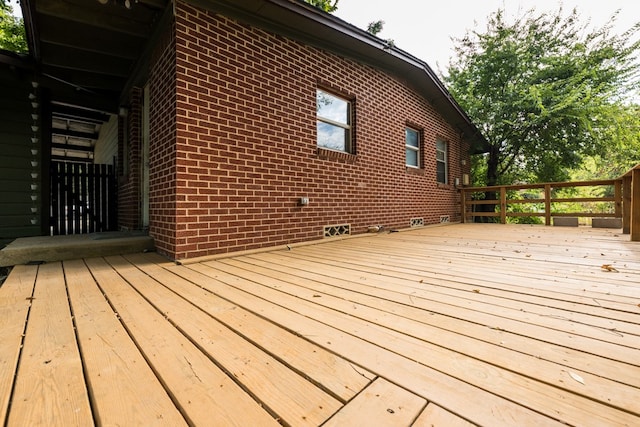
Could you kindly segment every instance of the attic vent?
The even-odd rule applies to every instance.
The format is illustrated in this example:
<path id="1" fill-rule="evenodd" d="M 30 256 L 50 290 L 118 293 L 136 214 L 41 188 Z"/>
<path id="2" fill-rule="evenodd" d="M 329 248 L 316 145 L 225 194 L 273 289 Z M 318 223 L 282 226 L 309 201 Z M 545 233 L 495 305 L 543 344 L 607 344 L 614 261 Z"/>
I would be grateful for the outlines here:
<path id="1" fill-rule="evenodd" d="M 415 227 L 424 226 L 424 218 L 414 218 L 410 219 L 410 227 Z"/>
<path id="2" fill-rule="evenodd" d="M 440 218 L 440 223 L 449 223 L 450 221 L 450 216 L 448 215 L 441 215 Z"/>
<path id="3" fill-rule="evenodd" d="M 340 224 L 342 225 L 337 225 L 325 226 L 324 229 L 324 237 L 333 237 L 343 235 L 350 235 L 350 224 Z"/>

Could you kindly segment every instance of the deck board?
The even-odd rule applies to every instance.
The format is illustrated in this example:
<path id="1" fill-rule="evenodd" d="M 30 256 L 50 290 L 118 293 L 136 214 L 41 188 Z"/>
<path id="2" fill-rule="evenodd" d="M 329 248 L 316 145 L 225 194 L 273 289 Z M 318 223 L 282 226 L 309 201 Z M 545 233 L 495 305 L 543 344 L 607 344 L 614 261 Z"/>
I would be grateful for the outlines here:
<path id="1" fill-rule="evenodd" d="M 77 329 L 78 339 L 86 371 L 87 381 L 93 400 L 96 421 L 102 425 L 186 425 L 185 420 L 174 405 L 166 391 L 137 348 L 116 316 L 82 260 L 64 262 L 69 295 Z"/>
<path id="2" fill-rule="evenodd" d="M 33 425 L 277 425 L 508 426 L 573 425 L 640 426 L 640 251 L 640 245 L 611 230 L 482 224 L 457 224 L 325 241 L 321 244 L 294 246 L 289 250 L 246 253 L 179 266 L 155 254 L 139 254 L 16 267 L 0 290 L 0 411 L 4 426 Z M 619 272 L 603 271 L 602 264 L 612 264 Z"/>
<path id="3" fill-rule="evenodd" d="M 156 263 L 163 263 L 163 258 L 146 255 L 126 256 L 143 271 L 206 312 L 211 316 L 286 364 L 292 369 L 313 381 L 343 402 L 348 401 L 370 383 L 376 377 L 364 369 L 316 345 L 244 309 L 200 288 L 160 267 Z"/>
<path id="4" fill-rule="evenodd" d="M 366 426 L 391 427 L 401 425 L 410 425 L 427 404 L 425 400 L 406 390 L 379 377 L 368 387 L 346 405 L 323 425 L 327 427 L 354 426 Z"/>
<path id="5" fill-rule="evenodd" d="M 29 310 L 32 301 L 37 271 L 37 266 L 16 266 L 0 289 L 0 414 L 0 419 L 7 419 L 14 378 L 17 367 Z"/>
<path id="6" fill-rule="evenodd" d="M 306 302 L 314 305 L 304 307 L 306 315 L 318 320 L 331 319 L 334 327 L 352 335 L 362 337 L 380 347 L 406 356 L 466 383 L 485 389 L 491 393 L 516 399 L 520 396 L 526 396 L 531 401 L 538 392 L 542 401 L 551 399 L 557 402 L 554 408 L 547 408 L 546 415 L 552 417 L 559 416 L 575 424 L 583 424 L 593 419 L 623 424 L 634 419 L 618 409 L 596 404 L 574 393 L 585 389 L 584 385 L 571 380 L 565 369 L 543 366 L 534 358 L 514 360 L 512 355 L 506 353 L 503 359 L 494 361 L 500 365 L 507 364 L 507 368 L 515 369 L 509 363 L 525 365 L 531 373 L 527 375 L 518 375 L 507 369 L 501 369 L 480 360 L 490 357 L 494 351 L 487 349 L 486 353 L 479 355 L 479 360 L 464 356 L 459 352 L 447 348 L 446 339 L 440 346 L 429 343 L 429 334 L 423 332 L 422 324 L 406 321 L 399 315 L 387 315 L 381 321 L 378 307 L 367 307 L 346 299 L 344 294 L 331 295 L 320 291 L 328 286 L 324 283 L 314 282 L 306 287 L 301 284 L 304 280 L 292 274 L 287 277 L 296 277 L 296 284 L 286 282 L 282 275 L 269 273 L 266 269 L 253 264 L 242 267 L 243 262 L 231 259 L 205 263 L 209 267 L 261 284 L 265 289 L 254 293 L 267 296 L 267 289 L 273 289 L 299 300 L 291 305 L 300 307 Z M 590 396 L 601 401 L 609 399 L 613 390 L 618 391 L 620 401 L 627 405 L 621 409 L 639 412 L 640 408 L 632 399 L 637 389 L 611 386 L 610 381 L 600 381 L 594 375 L 591 379 Z M 540 381 L 571 387 L 569 391 L 558 388 L 550 389 Z M 464 350 L 471 351 L 479 347 L 471 344 Z M 543 378 L 535 378 L 535 374 L 548 374 Z M 573 408 L 581 408 L 581 414 L 575 414 Z M 332 310 L 325 313 L 318 306 Z M 423 396 L 432 401 L 433 395 Z M 493 378 L 488 384 L 486 378 Z M 577 415 L 574 420 L 569 415 Z M 534 376 L 535 382 L 528 376 Z"/>
<path id="7" fill-rule="evenodd" d="M 257 347 L 189 302 L 181 298 L 129 263 L 121 258 L 110 257 L 106 259 L 114 269 L 175 326 L 223 369 L 232 376 L 264 406 L 270 409 L 278 418 L 291 425 L 317 425 L 324 421 L 342 406 L 340 402 L 261 349 Z"/>
<path id="8" fill-rule="evenodd" d="M 217 366 L 190 341 L 169 323 L 167 319 L 154 308 L 121 277 L 115 273 L 110 265 L 104 259 L 88 259 L 87 264 L 130 334 L 156 373 L 172 394 L 180 409 L 190 423 L 198 425 L 277 425 L 274 419 L 247 394 L 222 370 Z"/>
<path id="9" fill-rule="evenodd" d="M 20 364 L 18 368 L 8 425 L 46 426 L 93 425 L 93 420 L 88 391 L 84 380 L 82 362 L 75 336 L 70 309 L 68 303 L 62 267 L 59 263 L 45 264 L 39 268 L 22 351 Z"/>

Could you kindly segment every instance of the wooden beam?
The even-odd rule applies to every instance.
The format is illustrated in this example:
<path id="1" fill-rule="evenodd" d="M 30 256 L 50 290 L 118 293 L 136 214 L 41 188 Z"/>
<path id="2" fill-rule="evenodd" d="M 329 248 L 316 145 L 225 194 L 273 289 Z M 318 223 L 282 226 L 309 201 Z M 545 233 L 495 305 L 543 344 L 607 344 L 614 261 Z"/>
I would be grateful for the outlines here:
<path id="1" fill-rule="evenodd" d="M 501 187 L 500 190 L 500 220 L 502 224 L 506 224 L 506 218 L 507 200 L 507 196 L 505 187 Z"/>
<path id="2" fill-rule="evenodd" d="M 636 167 L 632 172 L 631 177 L 631 189 L 632 187 L 631 196 L 630 229 L 631 241 L 640 241 L 640 168 Z"/>
<path id="3" fill-rule="evenodd" d="M 42 20 L 42 15 L 57 17 L 68 21 L 68 25 L 75 23 L 80 23 L 108 30 L 145 38 L 151 31 L 154 13 L 149 13 L 148 9 L 139 8 L 128 10 L 123 7 L 119 8 L 108 5 L 102 5 L 96 1 L 84 1 L 77 3 L 67 0 L 58 0 L 54 1 L 39 1 L 36 5 L 36 11 L 39 16 L 38 23 Z"/>
<path id="4" fill-rule="evenodd" d="M 72 131 L 74 130 L 52 128 L 52 135 L 59 135 L 77 138 L 96 140 L 99 135 L 97 132 L 88 133 L 90 132 Z"/>
<path id="5" fill-rule="evenodd" d="M 630 234 L 631 218 L 631 176 L 622 176 L 623 194 L 623 211 L 622 215 L 623 219 L 623 234 Z"/>
<path id="6" fill-rule="evenodd" d="M 39 23 L 40 41 L 44 43 L 58 45 L 111 56 L 126 58 L 132 60 L 136 59 L 144 43 L 145 38 L 120 33 L 110 32 L 104 29 L 93 27 L 80 23 L 75 24 L 72 26 L 65 25 L 69 22 L 64 19 L 53 16 L 43 20 Z M 84 35 L 80 38 L 78 34 Z"/>
<path id="7" fill-rule="evenodd" d="M 551 185 L 549 184 L 545 184 L 544 187 L 545 209 L 545 225 L 550 226 L 551 224 Z"/>
<path id="8" fill-rule="evenodd" d="M 62 150 L 79 152 L 88 153 L 93 153 L 95 148 L 91 147 L 84 147 L 75 145 L 65 144 L 60 144 L 52 143 L 51 146 L 53 148 Z"/>

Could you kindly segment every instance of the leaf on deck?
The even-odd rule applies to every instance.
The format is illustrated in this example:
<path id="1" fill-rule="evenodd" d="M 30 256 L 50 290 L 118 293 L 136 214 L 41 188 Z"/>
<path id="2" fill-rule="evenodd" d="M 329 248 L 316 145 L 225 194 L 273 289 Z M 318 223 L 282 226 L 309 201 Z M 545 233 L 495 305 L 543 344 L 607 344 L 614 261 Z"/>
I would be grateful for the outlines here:
<path id="1" fill-rule="evenodd" d="M 580 383 L 584 385 L 584 379 L 579 375 L 572 372 L 569 372 L 569 374 L 571 377 L 571 378 Z"/>
<path id="2" fill-rule="evenodd" d="M 610 264 L 603 264 L 601 267 L 602 270 L 609 272 L 618 272 L 618 270 Z"/>

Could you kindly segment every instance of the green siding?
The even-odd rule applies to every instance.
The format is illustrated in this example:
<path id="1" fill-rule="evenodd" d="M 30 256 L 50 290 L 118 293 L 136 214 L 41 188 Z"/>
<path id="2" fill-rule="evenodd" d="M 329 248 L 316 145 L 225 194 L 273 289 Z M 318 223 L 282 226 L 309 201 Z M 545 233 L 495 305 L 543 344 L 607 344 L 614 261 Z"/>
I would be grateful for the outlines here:
<path id="1" fill-rule="evenodd" d="M 43 186 L 42 161 L 43 157 L 41 127 L 42 117 L 39 99 L 29 99 L 30 94 L 37 94 L 37 90 L 32 87 L 32 79 L 29 72 L 0 64 L 0 86 L 4 89 L 0 100 L 0 239 L 9 239 L 43 234 L 43 225 L 44 215 L 42 191 Z M 32 137 L 38 137 L 38 143 L 32 142 Z M 38 106 L 34 108 L 33 102 L 37 102 Z M 33 114 L 39 114 L 35 119 Z M 37 131 L 31 128 L 37 126 Z"/>

